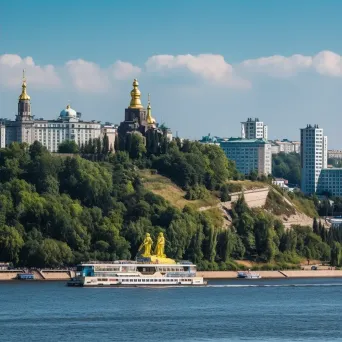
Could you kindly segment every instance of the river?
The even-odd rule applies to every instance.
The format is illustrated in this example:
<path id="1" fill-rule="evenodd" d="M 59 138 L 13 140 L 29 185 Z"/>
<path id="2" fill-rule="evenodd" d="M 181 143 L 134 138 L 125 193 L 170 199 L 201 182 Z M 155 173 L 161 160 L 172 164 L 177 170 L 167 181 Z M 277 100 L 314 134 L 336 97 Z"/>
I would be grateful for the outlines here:
<path id="1" fill-rule="evenodd" d="M 165 342 L 188 341 L 214 342 L 223 341 L 260 341 L 264 342 L 279 341 L 342 341 L 341 319 L 342 315 L 342 279 L 288 279 L 266 280 L 251 280 L 211 281 L 208 287 L 190 288 L 69 288 L 62 282 L 0 282 L 0 341 L 10 342 L 27 341 L 118 341 L 122 342 L 131 341 Z"/>

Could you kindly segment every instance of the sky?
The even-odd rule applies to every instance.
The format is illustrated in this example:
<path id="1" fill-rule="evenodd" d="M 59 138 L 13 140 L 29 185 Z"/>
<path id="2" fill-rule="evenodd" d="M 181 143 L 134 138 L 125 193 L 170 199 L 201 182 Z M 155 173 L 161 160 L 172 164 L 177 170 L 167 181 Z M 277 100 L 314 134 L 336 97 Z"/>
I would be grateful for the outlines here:
<path id="1" fill-rule="evenodd" d="M 119 124 L 124 118 L 124 110 L 129 104 L 133 78 L 139 79 L 143 105 L 147 106 L 147 95 L 151 94 L 152 114 L 159 123 L 164 123 L 181 137 L 196 139 L 208 134 L 224 137 L 240 136 L 240 121 L 256 117 L 269 125 L 269 138 L 299 140 L 299 129 L 317 123 L 328 137 L 329 148 L 341 148 L 342 104 L 342 1 L 336 0 L 206 0 L 146 0 L 142 1 L 100 0 L 47 1 L 43 0 L 0 0 L 0 117 L 13 119 L 17 110 L 17 102 L 21 89 L 22 70 L 26 69 L 27 89 L 31 97 L 32 111 L 36 118 L 54 119 L 69 102 L 75 110 L 82 112 L 83 120 L 95 119 Z"/>

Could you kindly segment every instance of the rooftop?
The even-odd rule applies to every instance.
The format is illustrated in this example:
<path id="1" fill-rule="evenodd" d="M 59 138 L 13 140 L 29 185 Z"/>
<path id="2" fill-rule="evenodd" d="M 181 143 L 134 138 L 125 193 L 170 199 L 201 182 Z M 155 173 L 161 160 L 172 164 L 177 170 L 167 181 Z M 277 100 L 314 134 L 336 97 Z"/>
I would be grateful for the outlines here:
<path id="1" fill-rule="evenodd" d="M 254 139 L 236 138 L 232 138 L 234 137 L 227 139 L 223 139 L 219 142 L 222 143 L 250 143 L 248 144 L 255 143 L 263 144 L 270 143 L 265 139 Z"/>

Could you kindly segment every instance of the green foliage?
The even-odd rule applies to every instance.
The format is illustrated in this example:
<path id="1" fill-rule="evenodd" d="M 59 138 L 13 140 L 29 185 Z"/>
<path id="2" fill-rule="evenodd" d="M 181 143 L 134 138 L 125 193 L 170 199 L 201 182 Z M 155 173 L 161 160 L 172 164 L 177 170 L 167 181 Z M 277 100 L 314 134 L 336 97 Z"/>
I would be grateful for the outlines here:
<path id="1" fill-rule="evenodd" d="M 290 153 L 286 154 L 282 152 L 278 154 L 273 156 L 272 157 L 272 176 L 286 179 L 292 184 L 300 185 L 300 155 L 297 153 Z"/>
<path id="2" fill-rule="evenodd" d="M 58 145 L 58 152 L 61 153 L 66 153 L 75 154 L 79 153 L 79 148 L 75 141 L 73 140 L 66 140 L 64 141 Z"/>
<path id="3" fill-rule="evenodd" d="M 271 189 L 270 190 L 266 199 L 265 208 L 267 210 L 278 216 L 283 215 L 289 216 L 295 214 L 296 211 L 295 211 L 294 207 L 289 204 L 285 199 L 282 194 L 281 195 L 278 191 Z"/>
<path id="4" fill-rule="evenodd" d="M 231 179 L 238 174 L 234 164 L 230 163 L 224 154 L 223 150 L 218 146 L 202 144 L 196 142 L 184 141 L 183 145 L 179 142 L 170 144 L 169 152 L 152 159 L 153 168 L 160 173 L 169 177 L 177 184 L 185 189 L 193 187 L 197 185 L 203 185 L 209 190 L 219 189 L 228 179 Z"/>
<path id="5" fill-rule="evenodd" d="M 326 230 L 317 219 L 313 230 L 309 227 L 296 227 L 286 231 L 280 221 L 275 220 L 273 215 L 262 210 L 250 210 L 242 195 L 232 208 L 233 227 L 223 229 L 222 215 L 218 208 L 199 211 L 188 205 L 181 210 L 174 207 L 161 197 L 146 190 L 143 185 L 137 165 L 152 164 L 159 171 L 169 176 L 187 189 L 189 199 L 204 198 L 214 189 L 221 194 L 221 200 L 228 197 L 231 189 L 226 179 L 236 177 L 236 170 L 229 163 L 221 150 L 215 146 L 207 146 L 187 141 L 182 144 L 177 140 L 169 144 L 167 153 L 148 156 L 144 150 L 142 137 L 138 134 L 132 134 L 129 144 L 130 150 L 109 154 L 105 142 L 93 141 L 86 146 L 97 153 L 108 154 L 105 162 L 89 161 L 79 156 L 64 158 L 52 155 L 37 142 L 29 147 L 24 144 L 13 144 L 0 152 L 0 259 L 24 266 L 49 267 L 59 267 L 90 259 L 104 260 L 129 259 L 135 256 L 146 232 L 150 233 L 154 242 L 160 231 L 166 235 L 166 254 L 172 258 L 192 260 L 198 264 L 199 269 L 218 270 L 242 268 L 232 260 L 245 258 L 279 267 L 296 264 L 302 257 L 330 261 L 335 265 L 341 265 L 341 253 L 342 233 L 338 230 Z M 279 198 L 271 198 L 279 205 Z"/>

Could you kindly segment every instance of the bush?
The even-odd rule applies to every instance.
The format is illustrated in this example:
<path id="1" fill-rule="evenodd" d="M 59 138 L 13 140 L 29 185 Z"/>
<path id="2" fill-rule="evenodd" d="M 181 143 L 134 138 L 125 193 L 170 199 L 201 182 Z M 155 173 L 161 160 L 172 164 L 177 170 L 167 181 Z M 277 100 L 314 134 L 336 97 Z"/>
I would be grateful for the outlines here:
<path id="1" fill-rule="evenodd" d="M 188 189 L 185 196 L 186 199 L 189 200 L 207 199 L 210 195 L 209 191 L 203 186 L 201 185 L 197 185 L 193 187 Z"/>

